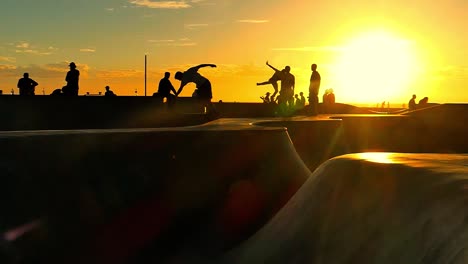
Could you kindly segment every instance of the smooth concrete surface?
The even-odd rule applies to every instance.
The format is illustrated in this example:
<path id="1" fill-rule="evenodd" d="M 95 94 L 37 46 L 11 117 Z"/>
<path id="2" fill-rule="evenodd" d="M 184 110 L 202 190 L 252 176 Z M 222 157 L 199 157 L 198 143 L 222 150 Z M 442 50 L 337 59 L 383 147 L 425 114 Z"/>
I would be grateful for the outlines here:
<path id="1" fill-rule="evenodd" d="M 362 153 L 341 156 L 331 159 L 320 166 L 282 210 L 266 225 L 250 239 L 221 258 L 215 260 L 214 263 L 375 263 L 383 264 L 389 263 L 468 263 L 468 155 L 443 154 Z M 208 259 L 198 256 L 190 256 L 201 263 L 209 263 Z"/>
<path id="2" fill-rule="evenodd" d="M 317 116 L 224 118 L 210 121 L 202 114 L 186 123 L 174 117 L 168 119 L 174 126 L 164 126 L 159 119 L 153 125 L 158 128 L 133 128 L 125 124 L 116 129 L 81 129 L 6 131 L 0 133 L 1 210 L 0 229 L 3 239 L 0 243 L 0 263 L 29 263 L 33 262 L 64 263 L 180 263 L 203 261 L 249 263 L 249 259 L 271 260 L 270 256 L 259 252 L 270 246 L 257 235 L 241 247 L 236 247 L 266 224 L 289 200 L 309 177 L 313 176 L 327 182 L 324 186 L 330 192 L 313 191 L 310 197 L 302 192 L 299 196 L 310 198 L 314 208 L 336 197 L 336 210 L 347 206 L 352 199 L 381 201 L 371 189 L 389 187 L 398 201 L 389 212 L 406 215 L 395 219 L 403 225 L 413 225 L 400 199 L 412 198 L 407 189 L 394 189 L 394 181 L 416 189 L 414 196 L 427 198 L 416 190 L 432 192 L 430 188 L 422 190 L 417 185 L 444 186 L 433 173 L 436 169 L 459 171 L 466 167 L 466 158 L 447 153 L 467 153 L 467 105 L 442 105 L 401 115 L 358 114 L 330 114 Z M 310 253 L 289 259 L 280 258 L 294 251 L 279 242 L 280 250 L 273 243 L 270 251 L 277 251 L 278 261 L 297 263 L 313 258 L 316 263 L 334 263 L 333 255 L 342 250 L 336 228 L 320 237 L 326 240 L 320 247 L 307 247 L 313 242 L 307 232 L 304 244 Z M 403 252 L 400 259 L 381 248 L 383 241 L 377 240 L 377 248 L 365 246 L 371 243 L 361 243 L 362 249 L 351 249 L 335 263 L 353 263 L 353 250 L 358 260 L 369 250 L 372 259 L 385 260 L 382 253 L 403 261 L 409 253 L 398 244 L 394 252 Z M 367 217 L 365 209 L 351 221 L 351 227 L 358 229 L 356 234 L 371 239 L 366 232 L 371 230 L 380 240 L 387 231 L 380 218 Z M 340 211 L 333 215 L 328 206 L 313 214 L 314 224 L 337 226 L 354 235 L 337 221 L 343 220 Z M 417 153 L 421 154 L 394 154 L 397 158 L 382 158 L 378 163 L 356 155 L 333 159 L 339 155 L 369 151 Z M 288 220 L 281 212 L 273 222 L 285 221 L 285 227 L 295 219 L 309 221 L 309 216 L 295 216 Z M 281 241 L 286 238 L 282 233 L 270 228 L 272 240 L 276 233 Z M 410 160 L 427 159 L 420 169 Z M 458 198 L 448 194 L 446 203 L 458 203 Z M 422 200 L 421 204 L 437 205 L 437 200 Z M 454 214 L 450 210 L 447 221 L 458 221 Z M 370 229 L 355 223 L 364 219 Z M 377 178 L 388 169 L 390 177 Z M 306 225 L 298 225 L 295 232 L 299 234 Z M 362 177 L 364 186 L 353 187 Z M 422 260 L 439 259 L 427 252 L 428 257 Z M 439 234 L 453 237 L 442 228 Z M 446 173 L 449 182 L 457 177 Z M 464 253 L 452 258 L 455 264 Z M 234 256 L 223 254 L 233 248 Z M 462 170 L 461 179 L 465 179 L 467 172 Z M 345 165 L 329 167 L 328 163 Z M 445 163 L 454 165 L 448 170 Z M 349 193 L 344 191 L 351 184 Z M 422 153 L 445 153 L 441 155 Z"/>
<path id="3" fill-rule="evenodd" d="M 122 263 L 149 256 L 157 262 L 165 260 L 178 248 L 210 247 L 219 250 L 230 248 L 255 232 L 285 204 L 306 179 L 310 172 L 298 156 L 284 128 L 272 128 L 248 126 L 226 128 L 212 124 L 209 128 L 197 127 L 153 129 L 87 130 L 0 132 L 0 169 L 2 176 L 0 232 L 4 234 L 17 232 L 30 223 L 40 223 L 31 230 L 13 241 L 4 242 L 16 251 L 5 250 L 7 257 L 14 258 L 16 253 L 26 261 L 45 261 L 49 263 Z"/>

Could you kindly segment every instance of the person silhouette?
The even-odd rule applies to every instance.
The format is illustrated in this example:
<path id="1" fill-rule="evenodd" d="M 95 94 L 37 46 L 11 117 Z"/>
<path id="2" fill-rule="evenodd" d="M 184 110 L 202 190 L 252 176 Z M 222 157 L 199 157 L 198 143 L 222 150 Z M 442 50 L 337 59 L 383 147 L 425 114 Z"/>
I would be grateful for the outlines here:
<path id="1" fill-rule="evenodd" d="M 216 67 L 216 64 L 202 64 L 190 68 L 184 72 L 177 71 L 175 75 L 175 79 L 181 81 L 180 86 L 176 93 L 177 98 L 183 89 L 188 83 L 192 82 L 196 84 L 196 88 L 192 96 L 193 97 L 197 98 L 199 102 L 206 111 L 208 113 L 213 114 L 217 114 L 211 102 L 212 96 L 212 88 L 211 84 L 209 80 L 198 73 L 198 70 L 203 67 Z"/>
<path id="2" fill-rule="evenodd" d="M 318 114 L 318 105 L 319 101 L 318 97 L 320 86 L 321 81 L 321 77 L 318 71 L 317 70 L 317 64 L 312 64 L 311 67 L 312 73 L 310 79 L 309 92 L 309 96 L 310 112 L 313 116 Z"/>
<path id="3" fill-rule="evenodd" d="M 300 108 L 300 99 L 298 94 L 296 94 L 294 95 L 295 101 L 295 108 L 298 108 L 296 109 Z"/>
<path id="4" fill-rule="evenodd" d="M 416 96 L 417 95 L 413 94 L 411 99 L 409 100 L 408 105 L 409 110 L 415 110 L 417 106 L 415 100 L 416 100 Z"/>
<path id="5" fill-rule="evenodd" d="M 110 97 L 115 96 L 117 95 L 111 90 L 110 91 L 110 87 L 108 86 L 106 86 L 105 89 L 106 90 L 104 96 Z"/>
<path id="6" fill-rule="evenodd" d="M 270 92 L 268 92 L 264 95 L 266 96 L 260 96 L 260 97 L 263 101 L 263 103 L 269 103 L 271 102 L 270 99 L 271 101 L 270 96 Z"/>
<path id="7" fill-rule="evenodd" d="M 65 90 L 63 91 L 64 95 L 78 96 L 79 84 L 79 77 L 80 73 L 76 68 L 76 64 L 73 62 L 69 63 L 70 71 L 68 71 L 65 79 L 67 83 Z"/>
<path id="8" fill-rule="evenodd" d="M 280 99 L 278 103 L 281 104 L 281 103 L 289 105 L 290 108 L 294 108 L 294 95 L 295 81 L 295 77 L 294 75 L 290 73 L 290 66 L 285 66 L 284 70 L 283 71 L 283 75 L 281 80 Z"/>
<path id="9" fill-rule="evenodd" d="M 325 105 L 329 104 L 328 103 L 328 97 L 330 93 L 329 89 L 326 89 L 322 97 L 322 103 Z"/>
<path id="10" fill-rule="evenodd" d="M 19 79 L 17 86 L 19 89 L 19 95 L 35 95 L 35 88 L 38 84 L 37 82 L 29 78 L 29 73 L 24 73 L 23 76 L 23 78 Z"/>
<path id="11" fill-rule="evenodd" d="M 417 107 L 419 108 L 423 108 L 427 106 L 428 102 L 428 97 L 424 97 L 424 98 L 420 100 Z"/>
<path id="12" fill-rule="evenodd" d="M 63 91 L 61 90 L 64 88 L 56 88 L 58 89 L 54 89 L 54 91 L 49 95 L 54 96 L 61 96 L 63 95 Z"/>
<path id="13" fill-rule="evenodd" d="M 304 96 L 303 92 L 301 92 L 299 93 L 300 97 L 300 100 L 299 98 L 300 102 L 300 108 L 306 107 L 305 106 L 305 104 L 306 100 Z"/>
<path id="14" fill-rule="evenodd" d="M 328 102 L 331 106 L 335 104 L 336 100 L 334 92 L 332 88 L 329 89 Z"/>
<path id="15" fill-rule="evenodd" d="M 275 97 L 278 92 L 278 86 L 277 82 L 280 81 L 281 81 L 284 70 L 281 70 L 281 71 L 277 69 L 268 63 L 268 61 L 266 61 L 266 65 L 270 67 L 270 68 L 274 70 L 274 74 L 272 76 L 268 81 L 257 83 L 257 86 L 266 85 L 271 84 L 272 85 L 274 89 L 274 94 L 273 92 L 272 97 Z"/>
<path id="16" fill-rule="evenodd" d="M 164 76 L 165 77 L 160 80 L 158 87 L 158 91 L 152 95 L 156 97 L 161 101 L 159 102 L 163 102 L 164 98 L 166 98 L 168 103 L 168 105 L 172 106 L 175 101 L 176 93 L 177 93 L 174 87 L 169 79 L 170 75 L 170 73 L 169 72 L 165 72 Z M 170 94 L 172 90 L 173 94 Z"/>

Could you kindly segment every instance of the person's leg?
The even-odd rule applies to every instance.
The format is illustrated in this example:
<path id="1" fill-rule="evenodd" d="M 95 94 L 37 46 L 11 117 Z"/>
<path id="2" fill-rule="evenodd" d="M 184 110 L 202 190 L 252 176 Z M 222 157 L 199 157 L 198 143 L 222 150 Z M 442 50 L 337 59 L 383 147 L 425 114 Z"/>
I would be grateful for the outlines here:
<path id="1" fill-rule="evenodd" d="M 313 101 L 311 106 L 311 110 L 313 115 L 317 115 L 318 113 L 318 105 L 319 101 L 318 96 L 317 94 L 312 94 L 312 97 Z"/>
<path id="2" fill-rule="evenodd" d="M 157 92 L 153 94 L 154 99 L 156 100 L 158 104 L 162 104 L 164 99 L 163 95 Z"/>
<path id="3" fill-rule="evenodd" d="M 271 84 L 270 81 L 264 81 L 266 82 L 257 83 L 257 86 L 266 85 Z"/>
<path id="4" fill-rule="evenodd" d="M 176 99 L 175 95 L 171 94 L 169 94 L 168 93 L 167 98 L 168 107 L 171 108 L 173 107 L 176 101 Z"/>
<path id="5" fill-rule="evenodd" d="M 271 98 L 275 98 L 276 94 L 277 96 L 278 90 L 278 84 L 277 82 L 273 82 L 271 83 L 274 89 L 274 92 Z"/>

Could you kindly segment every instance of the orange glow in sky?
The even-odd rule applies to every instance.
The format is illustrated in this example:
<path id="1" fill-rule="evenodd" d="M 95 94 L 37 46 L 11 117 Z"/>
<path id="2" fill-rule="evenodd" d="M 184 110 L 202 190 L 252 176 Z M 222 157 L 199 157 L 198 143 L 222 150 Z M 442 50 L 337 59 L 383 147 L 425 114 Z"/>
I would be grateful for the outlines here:
<path id="1" fill-rule="evenodd" d="M 463 0 L 440 1 L 406 0 L 381 1 L 369 0 L 352 1 L 260 0 L 241 1 L 223 0 L 116 0 L 60 2 L 53 0 L 4 0 L 0 12 L 0 88 L 6 94 L 13 90 L 17 93 L 16 83 L 25 71 L 39 83 L 36 94 L 49 94 L 55 89 L 64 86 L 68 63 L 74 61 L 80 71 L 80 94 L 102 92 L 107 84 L 118 95 L 144 95 L 144 56 L 148 57 L 147 78 L 147 96 L 155 92 L 159 81 L 166 71 L 172 72 L 171 81 L 177 90 L 180 83 L 174 79 L 174 73 L 202 63 L 215 63 L 217 68 L 204 68 L 199 71 L 213 83 L 213 101 L 238 102 L 261 102 L 260 96 L 273 91 L 272 86 L 256 86 L 256 82 L 267 81 L 273 73 L 265 64 L 267 60 L 280 70 L 288 64 L 296 78 L 296 92 L 308 93 L 311 63 L 316 63 L 322 79 L 319 97 L 330 87 L 334 90 L 337 102 L 372 105 L 384 101 L 400 106 L 408 101 L 414 93 L 420 98 L 428 96 L 430 102 L 468 102 L 468 60 L 467 51 L 468 43 L 467 24 L 468 2 Z M 187 85 L 180 96 L 191 96 L 195 86 Z"/>

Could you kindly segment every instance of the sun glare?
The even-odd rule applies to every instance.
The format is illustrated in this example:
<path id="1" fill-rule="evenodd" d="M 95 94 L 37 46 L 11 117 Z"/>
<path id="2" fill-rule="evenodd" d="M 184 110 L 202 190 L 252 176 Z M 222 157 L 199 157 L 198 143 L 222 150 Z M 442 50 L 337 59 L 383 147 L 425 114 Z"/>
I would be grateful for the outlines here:
<path id="1" fill-rule="evenodd" d="M 345 46 L 337 64 L 336 79 L 337 85 L 343 98 L 347 98 L 351 102 L 369 102 L 391 101 L 397 99 L 407 97 L 406 90 L 414 77 L 417 63 L 411 41 L 397 38 L 385 32 L 372 32 L 358 37 Z"/>

